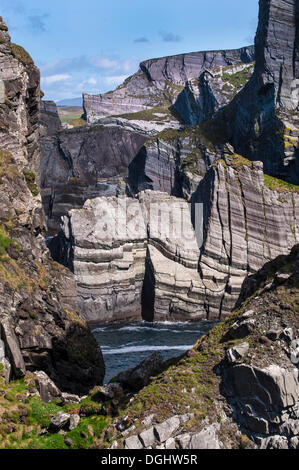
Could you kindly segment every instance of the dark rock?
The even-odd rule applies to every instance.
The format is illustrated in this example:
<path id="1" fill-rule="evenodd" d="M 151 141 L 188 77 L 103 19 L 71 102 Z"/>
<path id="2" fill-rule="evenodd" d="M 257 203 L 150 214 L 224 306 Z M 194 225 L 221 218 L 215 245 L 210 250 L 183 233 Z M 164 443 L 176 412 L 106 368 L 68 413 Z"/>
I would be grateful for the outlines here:
<path id="1" fill-rule="evenodd" d="M 67 438 L 65 440 L 65 444 L 69 447 L 71 447 L 73 445 L 73 441 L 71 439 Z"/>
<path id="2" fill-rule="evenodd" d="M 128 166 L 147 138 L 140 133 L 127 131 L 119 128 L 111 127 L 96 126 L 91 128 L 76 128 L 62 131 L 51 137 L 43 138 L 41 144 L 42 155 L 41 160 L 41 179 L 43 206 L 48 219 L 48 235 L 55 235 L 59 230 L 60 217 L 66 214 L 70 208 L 81 208 L 86 200 L 101 196 L 112 196 L 125 193 L 125 186 L 123 179 L 127 172 Z"/>
<path id="3" fill-rule="evenodd" d="M 281 330 L 270 330 L 266 335 L 271 341 L 275 341 L 279 339 L 281 332 Z"/>
<path id="4" fill-rule="evenodd" d="M 163 362 L 163 358 L 157 353 L 155 353 L 143 361 L 136 367 L 120 373 L 117 377 L 118 382 L 119 382 L 126 388 L 134 391 L 138 391 L 149 383 L 151 377 L 159 373 L 161 369 Z"/>
<path id="5" fill-rule="evenodd" d="M 259 339 L 259 341 L 260 343 L 265 345 L 269 347 L 270 347 L 272 343 L 270 339 L 269 339 L 265 336 L 261 336 Z"/>
<path id="6" fill-rule="evenodd" d="M 71 415 L 67 413 L 62 412 L 58 412 L 58 414 L 51 418 L 51 429 L 53 432 L 57 432 L 62 429 L 66 427 L 69 423 Z"/>
<path id="7" fill-rule="evenodd" d="M 54 101 L 43 101 L 42 99 L 40 107 L 40 123 L 42 135 L 51 136 L 58 132 L 58 131 L 62 130 L 62 125 L 58 114 L 56 105 Z"/>

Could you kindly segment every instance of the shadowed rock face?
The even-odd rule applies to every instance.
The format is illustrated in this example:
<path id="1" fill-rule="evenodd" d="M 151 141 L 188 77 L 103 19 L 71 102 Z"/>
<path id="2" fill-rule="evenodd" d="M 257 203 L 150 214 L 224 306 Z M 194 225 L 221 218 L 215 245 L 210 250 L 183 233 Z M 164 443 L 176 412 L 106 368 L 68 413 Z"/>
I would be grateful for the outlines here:
<path id="1" fill-rule="evenodd" d="M 0 82 L 4 90 L 4 102 L 0 102 L 0 231 L 1 239 L 0 262 L 0 326 L 1 345 L 5 344 L 5 374 L 6 380 L 24 376 L 27 371 L 45 371 L 63 390 L 84 393 L 92 386 L 102 382 L 105 372 L 105 368 L 101 352 L 78 310 L 76 284 L 73 275 L 51 259 L 44 242 L 45 219 L 38 187 L 40 159 L 39 134 L 40 76 L 29 55 L 21 47 L 11 44 L 6 25 L 0 17 Z"/>
<path id="2" fill-rule="evenodd" d="M 253 160 L 263 161 L 266 173 L 289 180 L 294 183 L 299 180 L 298 140 L 299 132 L 298 109 L 299 96 L 298 67 L 298 0 L 260 0 L 259 24 L 255 42 L 256 52 L 256 62 L 254 74 L 245 87 L 227 107 L 217 115 L 211 126 L 211 132 L 217 134 L 222 133 L 221 139 L 227 139 L 233 144 L 237 152 Z"/>
<path id="3" fill-rule="evenodd" d="M 165 101 L 168 102 L 168 106 L 174 103 L 178 95 L 184 88 L 186 81 L 194 78 L 198 78 L 204 70 L 214 67 L 221 66 L 252 62 L 254 59 L 254 47 L 251 46 L 237 50 L 219 51 L 198 52 L 148 60 L 141 63 L 139 71 L 134 75 L 128 79 L 114 91 L 101 95 L 93 95 L 83 94 L 85 116 L 88 122 L 93 123 L 104 116 L 134 113 L 156 107 L 165 105 Z"/>
<path id="4" fill-rule="evenodd" d="M 178 96 L 174 106 L 185 124 L 192 125 L 198 124 L 215 116 L 217 111 L 230 103 L 235 96 L 245 85 L 251 76 L 254 68 L 254 62 L 247 64 L 242 64 L 214 67 L 201 73 L 199 77 L 187 81 L 184 90 Z"/>
<path id="5" fill-rule="evenodd" d="M 117 205 L 117 198 L 101 198 L 86 202 L 83 210 L 71 211 L 64 221 L 63 232 L 59 237 L 61 257 L 67 265 L 73 267 L 79 289 L 80 306 L 88 321 L 106 321 L 118 319 L 139 318 L 141 313 L 146 320 L 191 320 L 205 317 L 212 319 L 227 315 L 236 304 L 244 278 L 249 274 L 256 272 L 264 263 L 289 250 L 298 241 L 298 193 L 272 191 L 265 185 L 262 164 L 256 161 L 251 168 L 248 161 L 234 170 L 236 155 L 226 155 L 226 160 L 213 165 L 201 182 L 191 199 L 192 203 L 202 203 L 204 209 L 203 220 L 204 242 L 200 251 L 196 241 L 187 202 L 157 191 L 143 191 L 138 195 L 139 203 L 136 199 L 126 198 L 122 201 L 136 207 L 130 211 L 137 226 L 143 226 L 141 241 L 131 234 L 122 239 L 120 252 L 115 238 L 106 243 L 106 234 L 100 227 L 114 228 L 119 219 L 116 212 L 104 209 L 106 204 Z M 186 216 L 183 222 L 184 231 L 177 235 L 175 228 L 184 211 Z M 153 202 L 158 206 L 161 216 L 160 220 L 153 211 Z M 138 283 L 136 280 L 136 264 L 138 260 Z M 162 219 L 164 230 L 158 230 Z M 128 259 L 124 252 L 131 252 Z M 98 308 L 92 309 L 95 301 Z"/>
<path id="6" fill-rule="evenodd" d="M 125 193 L 125 186 L 123 179 L 127 173 L 128 166 L 147 138 L 140 133 L 127 131 L 119 128 L 96 126 L 94 127 L 83 127 L 62 131 L 50 138 L 42 139 L 41 179 L 42 195 L 44 208 L 48 218 L 48 231 L 50 235 L 57 233 L 59 229 L 60 217 L 64 215 L 72 208 L 81 208 L 87 199 L 102 196 L 110 196 Z"/>
<path id="7" fill-rule="evenodd" d="M 56 105 L 54 101 L 41 101 L 40 108 L 40 116 L 41 136 L 51 136 L 53 135 L 62 129 L 61 122 L 58 114 Z"/>

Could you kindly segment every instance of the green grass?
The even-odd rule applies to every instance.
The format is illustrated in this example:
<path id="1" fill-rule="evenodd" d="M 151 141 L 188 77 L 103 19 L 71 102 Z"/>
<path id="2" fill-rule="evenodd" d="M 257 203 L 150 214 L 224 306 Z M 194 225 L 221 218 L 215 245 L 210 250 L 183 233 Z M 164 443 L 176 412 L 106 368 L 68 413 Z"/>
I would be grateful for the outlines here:
<path id="1" fill-rule="evenodd" d="M 69 123 L 74 120 L 77 120 L 81 118 L 81 114 L 64 114 L 66 115 L 61 115 L 59 116 L 62 123 Z"/>
<path id="2" fill-rule="evenodd" d="M 39 191 L 36 184 L 35 183 L 36 178 L 34 173 L 32 171 L 24 169 L 23 172 L 27 185 L 31 192 L 34 197 L 38 195 L 39 193 Z"/>
<path id="3" fill-rule="evenodd" d="M 7 250 L 13 242 L 7 234 L 3 226 L 0 226 L 0 261 L 6 261 L 7 259 Z"/>
<path id="4" fill-rule="evenodd" d="M 16 44 L 12 43 L 11 44 L 11 51 L 13 55 L 16 59 L 20 61 L 25 65 L 29 65 L 34 64 L 33 60 L 27 51 L 22 47 Z"/>
<path id="5" fill-rule="evenodd" d="M 265 174 L 264 176 L 264 180 L 265 186 L 272 190 L 274 190 L 280 192 L 292 192 L 299 193 L 299 186 L 290 183 L 285 181 Z"/>

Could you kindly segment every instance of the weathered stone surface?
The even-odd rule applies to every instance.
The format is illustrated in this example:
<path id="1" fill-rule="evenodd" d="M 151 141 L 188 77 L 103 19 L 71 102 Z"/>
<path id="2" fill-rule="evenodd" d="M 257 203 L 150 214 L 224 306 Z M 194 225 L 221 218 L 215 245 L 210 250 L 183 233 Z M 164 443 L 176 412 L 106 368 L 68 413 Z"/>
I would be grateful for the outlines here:
<path id="1" fill-rule="evenodd" d="M 193 198 L 194 202 L 202 202 L 204 206 L 204 242 L 201 252 L 200 267 L 205 288 L 204 295 L 207 312 L 210 317 L 228 313 L 233 307 L 239 296 L 242 284 L 246 276 L 257 271 L 268 261 L 275 258 L 279 255 L 288 253 L 298 238 L 298 193 L 280 193 L 269 189 L 264 183 L 264 177 L 260 163 L 253 163 L 252 169 L 244 164 L 238 172 L 230 167 L 224 167 L 220 162 L 215 167 L 208 171 Z"/>
<path id="2" fill-rule="evenodd" d="M 219 440 L 217 436 L 216 431 L 219 426 L 215 425 L 211 425 L 199 433 L 192 436 L 188 446 L 189 449 L 221 449 L 220 445 Z"/>
<path id="3" fill-rule="evenodd" d="M 139 437 L 144 447 L 146 447 L 146 448 L 153 445 L 157 438 L 154 432 L 154 427 L 152 427 L 148 429 L 139 434 Z"/>
<path id="4" fill-rule="evenodd" d="M 132 436 L 128 438 L 124 441 L 124 448 L 127 449 L 142 449 L 143 447 L 142 443 L 141 442 L 138 437 L 139 436 Z"/>
<path id="5" fill-rule="evenodd" d="M 129 389 L 138 391 L 139 390 L 149 383 L 150 378 L 158 373 L 161 369 L 163 362 L 162 358 L 159 353 L 154 353 L 149 357 L 147 358 L 134 368 L 125 371 L 120 373 L 117 377 L 118 382 L 120 382 L 124 387 Z"/>
<path id="6" fill-rule="evenodd" d="M 227 351 L 227 359 L 232 363 L 236 362 L 243 358 L 247 353 L 249 349 L 249 344 L 246 342 L 239 344 L 236 346 L 232 348 Z"/>
<path id="7" fill-rule="evenodd" d="M 24 376 L 26 372 L 25 364 L 20 350 L 19 343 L 15 334 L 12 326 L 8 318 L 1 319 L 1 336 L 5 344 L 5 349 L 10 362 L 13 368 L 13 372 L 16 378 L 20 378 Z"/>
<path id="8" fill-rule="evenodd" d="M 48 377 L 46 373 L 42 371 L 38 371 L 34 373 L 36 386 L 41 398 L 44 402 L 48 402 L 57 399 L 61 396 L 61 392 L 52 380 Z"/>
<path id="9" fill-rule="evenodd" d="M 72 414 L 70 417 L 70 421 L 69 428 L 70 431 L 77 428 L 80 422 L 80 416 L 76 414 Z"/>
<path id="10" fill-rule="evenodd" d="M 208 70 L 203 71 L 200 76 L 187 81 L 184 90 L 179 94 L 174 106 L 185 123 L 191 125 L 196 125 L 215 116 L 216 112 L 223 107 L 231 102 L 235 96 L 245 85 L 251 76 L 254 68 L 254 63 L 249 64 L 229 65 L 212 68 Z"/>
<path id="11" fill-rule="evenodd" d="M 139 202 L 133 199 L 97 198 L 92 201 L 88 200 L 82 210 L 73 210 L 63 221 L 65 258 L 68 264 L 73 268 L 77 283 L 80 308 L 88 322 L 100 322 L 113 321 L 121 319 L 134 319 L 141 318 L 141 297 L 145 266 L 144 262 L 146 254 L 146 240 L 147 236 L 144 221 Z"/>
<path id="12" fill-rule="evenodd" d="M 40 107 L 40 116 L 41 136 L 51 136 L 58 132 L 58 131 L 62 130 L 61 122 L 58 114 L 56 105 L 54 101 L 43 101 L 42 99 Z"/>
<path id="13" fill-rule="evenodd" d="M 80 403 L 80 401 L 81 401 L 79 396 L 74 394 L 66 393 L 62 393 L 61 396 L 65 404 L 66 403 Z"/>
<path id="14" fill-rule="evenodd" d="M 0 362 L 2 363 L 5 357 L 5 346 L 4 342 L 0 339 Z"/>
<path id="15" fill-rule="evenodd" d="M 41 141 L 41 191 L 45 213 L 48 217 L 48 235 L 55 235 L 59 229 L 60 218 L 67 214 L 68 210 L 75 208 L 81 208 L 87 199 L 103 196 L 113 196 L 125 193 L 125 185 L 123 179 L 126 175 L 128 166 L 147 138 L 139 132 L 131 132 L 115 127 L 94 126 L 70 129 L 61 131 L 50 137 L 44 137 Z"/>
<path id="16" fill-rule="evenodd" d="M 157 59 L 148 60 L 141 63 L 139 71 L 134 75 L 126 80 L 124 84 L 119 86 L 114 92 L 101 95 L 83 95 L 85 116 L 90 123 L 94 123 L 100 118 L 104 116 L 115 115 L 120 115 L 148 110 L 160 106 L 156 111 L 161 113 L 161 106 L 165 106 L 165 100 L 170 105 L 174 103 L 178 95 L 183 89 L 186 81 L 193 78 L 198 78 L 203 71 L 212 67 L 251 62 L 254 57 L 254 49 L 251 45 L 250 47 L 236 50 L 203 52 L 198 52 Z"/>
<path id="17" fill-rule="evenodd" d="M 180 425 L 180 420 L 179 416 L 175 416 L 171 418 L 170 418 L 162 423 L 155 426 L 154 428 L 154 432 L 159 442 L 163 443 L 167 441 L 170 437 L 172 437 L 175 432 L 179 429 Z"/>
<path id="18" fill-rule="evenodd" d="M 39 192 L 40 178 L 39 118 L 40 112 L 40 79 L 39 72 L 28 53 L 22 48 L 11 43 L 7 28 L 0 18 L 0 82 L 5 89 L 6 100 L 0 104 L 0 215 L 1 235 L 12 241 L 5 254 L 9 263 L 1 263 L 0 296 L 0 322 L 2 326 L 1 337 L 6 343 L 6 354 L 12 366 L 11 378 L 24 375 L 26 369 L 31 372 L 43 370 L 62 390 L 81 393 L 93 386 L 102 382 L 104 375 L 104 363 L 97 344 L 78 311 L 77 294 L 75 281 L 71 273 L 52 261 L 44 242 L 45 220 Z"/>
<path id="19" fill-rule="evenodd" d="M 70 414 L 62 412 L 58 412 L 51 420 L 51 425 L 52 429 L 56 432 L 61 429 L 65 427 L 69 424 L 71 416 Z"/>
<path id="20" fill-rule="evenodd" d="M 259 23 L 255 41 L 256 59 L 255 70 L 252 77 L 233 102 L 224 109 L 222 115 L 217 116 L 217 123 L 222 122 L 227 131 L 228 140 L 234 145 L 236 151 L 250 159 L 263 161 L 266 174 L 285 178 L 296 184 L 299 176 L 298 141 L 299 132 L 298 111 L 299 94 L 298 65 L 299 56 L 298 51 L 298 0 L 261 0 L 259 14 Z"/>

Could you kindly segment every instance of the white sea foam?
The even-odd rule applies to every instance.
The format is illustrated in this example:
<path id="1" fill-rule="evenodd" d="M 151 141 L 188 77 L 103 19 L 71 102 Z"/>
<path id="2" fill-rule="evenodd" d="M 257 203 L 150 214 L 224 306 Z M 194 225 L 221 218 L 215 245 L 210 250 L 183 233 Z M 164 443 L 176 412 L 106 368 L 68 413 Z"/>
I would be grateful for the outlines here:
<path id="1" fill-rule="evenodd" d="M 102 347 L 103 353 L 105 355 L 112 355 L 130 353 L 142 352 L 153 351 L 164 351 L 173 350 L 182 351 L 186 351 L 192 348 L 193 345 L 189 345 L 167 346 L 148 346 L 144 345 L 146 346 L 126 346 L 119 348 L 113 348 L 109 349 L 106 345 Z"/>

